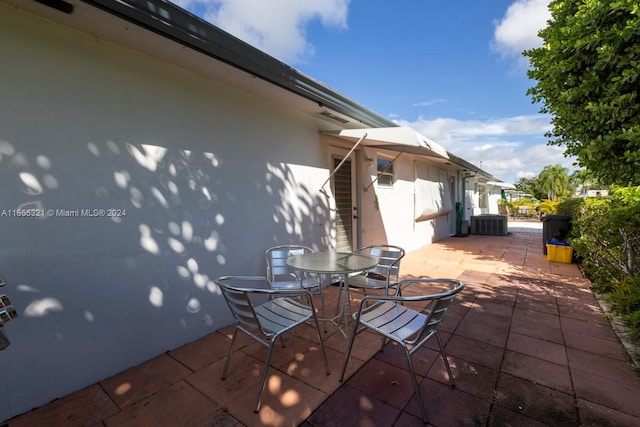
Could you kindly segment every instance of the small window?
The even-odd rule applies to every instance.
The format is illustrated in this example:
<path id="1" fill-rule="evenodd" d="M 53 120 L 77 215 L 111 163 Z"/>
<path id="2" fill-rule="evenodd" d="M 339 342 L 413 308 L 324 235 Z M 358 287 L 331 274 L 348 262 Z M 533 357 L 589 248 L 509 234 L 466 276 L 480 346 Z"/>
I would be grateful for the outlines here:
<path id="1" fill-rule="evenodd" d="M 391 161 L 383 158 L 378 157 L 377 162 L 377 175 L 378 179 L 377 182 L 379 186 L 384 186 L 389 187 L 393 186 L 394 178 L 393 165 Z"/>

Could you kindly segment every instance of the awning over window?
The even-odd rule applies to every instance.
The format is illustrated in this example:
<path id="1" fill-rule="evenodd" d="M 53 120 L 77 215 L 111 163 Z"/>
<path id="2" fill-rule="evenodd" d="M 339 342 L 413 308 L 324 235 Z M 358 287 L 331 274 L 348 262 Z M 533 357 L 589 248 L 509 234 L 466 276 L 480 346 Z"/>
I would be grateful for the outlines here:
<path id="1" fill-rule="evenodd" d="M 350 141 L 357 141 L 363 137 L 366 133 L 366 137 L 362 140 L 361 145 L 383 149 L 439 158 L 450 159 L 447 151 L 441 146 L 435 142 L 425 137 L 409 127 L 382 127 L 380 128 L 352 129 L 347 129 L 335 132 L 325 132 L 328 134 Z"/>

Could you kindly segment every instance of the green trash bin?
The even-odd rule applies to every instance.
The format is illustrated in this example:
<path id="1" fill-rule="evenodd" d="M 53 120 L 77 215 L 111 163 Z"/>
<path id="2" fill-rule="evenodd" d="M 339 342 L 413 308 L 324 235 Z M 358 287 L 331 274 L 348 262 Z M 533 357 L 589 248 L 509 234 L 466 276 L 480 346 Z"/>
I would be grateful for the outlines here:
<path id="1" fill-rule="evenodd" d="M 546 215 L 541 218 L 543 225 L 543 234 L 542 238 L 543 252 L 546 256 L 547 252 L 547 241 L 551 241 L 564 242 L 571 228 L 571 217 L 564 215 Z"/>

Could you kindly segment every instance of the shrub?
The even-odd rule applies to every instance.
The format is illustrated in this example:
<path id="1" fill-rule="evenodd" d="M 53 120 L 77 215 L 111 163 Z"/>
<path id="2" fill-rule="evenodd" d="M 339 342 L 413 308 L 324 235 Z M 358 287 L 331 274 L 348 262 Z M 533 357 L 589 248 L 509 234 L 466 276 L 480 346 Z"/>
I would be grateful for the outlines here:
<path id="1" fill-rule="evenodd" d="M 526 198 L 522 198 L 515 201 L 507 203 L 508 208 L 510 213 L 515 216 L 519 212 L 521 207 L 525 208 L 525 210 L 531 212 L 535 212 L 536 204 L 537 206 L 537 201 L 530 199 Z"/>
<path id="2" fill-rule="evenodd" d="M 571 218 L 576 218 L 580 210 L 584 205 L 586 199 L 580 198 L 569 198 L 562 201 L 557 205 L 556 209 L 556 213 L 560 215 L 565 215 L 573 217 Z"/>
<path id="3" fill-rule="evenodd" d="M 640 269 L 638 265 L 640 254 L 640 187 L 613 188 L 609 197 L 599 198 L 586 198 L 583 203 L 575 201 L 569 201 L 560 209 L 567 214 L 573 213 L 572 245 L 581 262 L 583 269 L 597 289 L 609 294 L 609 299 L 617 313 L 622 314 L 634 335 L 640 334 Z"/>
<path id="4" fill-rule="evenodd" d="M 555 214 L 557 211 L 557 209 L 559 202 L 545 199 L 541 202 L 540 202 L 538 206 L 540 215 L 541 214 L 549 215 L 551 214 Z"/>
<path id="5" fill-rule="evenodd" d="M 613 289 L 608 296 L 608 300 L 612 304 L 612 308 L 621 315 L 621 319 L 629 328 L 631 337 L 636 340 L 640 339 L 640 277 L 636 277 L 632 279 L 625 280 Z"/>
<path id="6" fill-rule="evenodd" d="M 635 340 L 640 340 L 640 309 L 631 313 L 622 316 L 622 321 L 629 327 L 630 333 L 630 337 Z"/>

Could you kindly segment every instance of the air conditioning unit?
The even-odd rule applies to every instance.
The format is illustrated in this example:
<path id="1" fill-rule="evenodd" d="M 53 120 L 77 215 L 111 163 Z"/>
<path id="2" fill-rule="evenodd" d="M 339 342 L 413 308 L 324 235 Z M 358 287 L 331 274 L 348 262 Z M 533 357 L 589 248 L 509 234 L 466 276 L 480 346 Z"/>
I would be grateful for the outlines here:
<path id="1" fill-rule="evenodd" d="M 471 234 L 494 235 L 506 235 L 508 227 L 508 217 L 505 215 L 480 215 L 471 217 Z"/>

